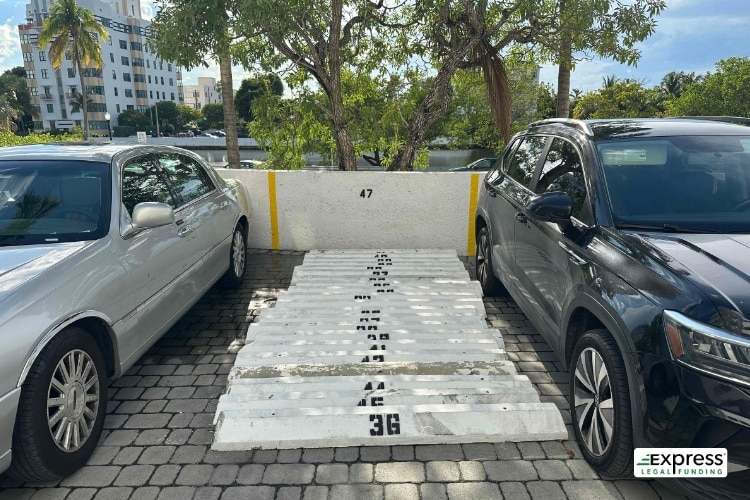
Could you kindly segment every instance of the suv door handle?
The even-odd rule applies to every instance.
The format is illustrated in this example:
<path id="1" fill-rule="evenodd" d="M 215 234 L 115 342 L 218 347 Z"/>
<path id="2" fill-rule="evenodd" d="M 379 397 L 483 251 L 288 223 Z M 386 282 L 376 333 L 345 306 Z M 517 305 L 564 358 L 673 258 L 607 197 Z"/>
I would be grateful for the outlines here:
<path id="1" fill-rule="evenodd" d="M 516 220 L 522 223 L 526 223 L 527 222 L 527 218 L 525 214 L 521 212 L 516 212 L 515 216 Z"/>
<path id="2" fill-rule="evenodd" d="M 186 225 L 180 229 L 177 234 L 181 238 L 186 236 L 193 231 L 194 227 L 190 225 Z"/>
<path id="3" fill-rule="evenodd" d="M 219 209 L 222 210 L 226 210 L 229 206 L 229 202 L 225 200 L 219 205 Z"/>

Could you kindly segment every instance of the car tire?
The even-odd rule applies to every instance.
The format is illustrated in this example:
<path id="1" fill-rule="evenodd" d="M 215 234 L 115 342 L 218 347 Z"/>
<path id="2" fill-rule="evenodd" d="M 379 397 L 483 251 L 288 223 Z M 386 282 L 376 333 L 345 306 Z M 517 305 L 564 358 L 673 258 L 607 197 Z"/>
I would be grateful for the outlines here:
<path id="1" fill-rule="evenodd" d="M 9 474 L 15 478 L 37 482 L 56 480 L 69 475 L 86 463 L 98 443 L 107 409 L 107 375 L 103 356 L 95 340 L 85 330 L 75 327 L 68 327 L 49 342 L 42 350 L 33 364 L 23 384 L 13 433 L 12 458 Z"/>
<path id="2" fill-rule="evenodd" d="M 244 227 L 239 223 L 235 228 L 230 246 L 229 267 L 225 274 L 221 277 L 219 285 L 223 288 L 230 289 L 239 287 L 243 282 L 246 271 L 247 259 L 246 237 Z"/>
<path id="3" fill-rule="evenodd" d="M 491 246 L 489 232 L 486 226 L 482 226 L 476 237 L 475 266 L 477 278 L 481 286 L 484 296 L 504 296 L 508 295 L 507 290 L 494 274 L 491 253 Z"/>
<path id="4" fill-rule="evenodd" d="M 615 340 L 607 330 L 599 329 L 586 332 L 576 343 L 571 360 L 570 373 L 570 403 L 573 426 L 583 456 L 596 471 L 607 477 L 619 477 L 631 474 L 633 454 L 632 427 L 629 387 L 625 366 L 619 349 Z M 593 384 L 591 380 L 599 380 L 598 384 Z"/>

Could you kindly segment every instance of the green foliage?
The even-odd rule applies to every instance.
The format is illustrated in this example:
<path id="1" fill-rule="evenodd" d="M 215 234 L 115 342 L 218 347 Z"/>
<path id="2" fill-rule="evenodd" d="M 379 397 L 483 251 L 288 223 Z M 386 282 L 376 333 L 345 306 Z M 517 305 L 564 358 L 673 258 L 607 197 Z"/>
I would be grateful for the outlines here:
<path id="1" fill-rule="evenodd" d="M 36 111 L 31 102 L 31 97 L 26 84 L 25 75 L 25 70 L 21 67 L 16 67 L 4 72 L 0 77 L 0 120 L 4 123 L 10 121 L 14 122 L 19 132 L 24 132 L 31 127 L 32 117 L 36 115 Z"/>
<path id="2" fill-rule="evenodd" d="M 83 95 L 77 91 L 69 100 L 69 105 L 70 103 L 72 113 L 77 113 L 81 111 L 83 107 Z M 86 105 L 88 106 L 95 101 L 89 96 L 93 94 L 89 94 L 86 98 Z"/>
<path id="3" fill-rule="evenodd" d="M 284 86 L 282 81 L 277 74 L 269 73 L 269 74 L 253 78 L 243 80 L 235 96 L 234 102 L 236 111 L 238 116 L 247 122 L 253 121 L 252 107 L 252 103 L 254 99 L 264 94 L 271 93 L 278 96 L 282 96 L 284 91 Z"/>
<path id="4" fill-rule="evenodd" d="M 120 113 L 117 117 L 117 122 L 120 127 L 132 127 L 136 130 L 146 131 L 152 127 L 151 117 L 148 113 L 144 113 L 133 109 L 129 110 L 126 110 Z"/>
<path id="5" fill-rule="evenodd" d="M 83 139 L 82 129 L 78 127 L 66 133 L 61 134 L 39 133 L 30 133 L 24 136 L 19 136 L 7 131 L 0 131 L 0 147 L 11 146 L 34 144 L 67 141 L 79 141 Z"/>
<path id="6" fill-rule="evenodd" d="M 686 87 L 681 95 L 669 104 L 667 113 L 671 115 L 682 116 L 735 116 L 750 117 L 750 58 L 744 57 L 734 57 L 716 62 L 716 71 L 712 73 L 707 73 L 703 81 L 699 81 Z"/>
<path id="7" fill-rule="evenodd" d="M 222 104 L 216 103 L 208 103 L 200 110 L 201 114 L 201 118 L 198 125 L 202 128 L 224 129 L 224 116 Z"/>
<path id="8" fill-rule="evenodd" d="M 153 113 L 154 119 L 156 119 L 157 113 L 156 107 L 158 107 L 158 118 L 161 131 L 167 130 L 170 126 L 174 127 L 178 125 L 180 118 L 180 114 L 176 103 L 171 101 L 158 101 L 155 106 L 151 106 L 150 112 L 145 114 L 150 117 Z"/>
<path id="9" fill-rule="evenodd" d="M 197 124 L 201 117 L 200 111 L 195 109 L 191 106 L 178 104 L 177 107 L 178 116 L 177 119 L 178 128 L 182 129 L 186 128 L 192 124 Z"/>
<path id="10" fill-rule="evenodd" d="M 133 126 L 116 126 L 112 128 L 113 133 L 113 137 L 129 137 L 136 134 L 137 128 Z"/>
<path id="11" fill-rule="evenodd" d="M 646 89 L 641 83 L 631 80 L 620 80 L 611 83 L 599 90 L 585 94 L 577 99 L 573 112 L 574 118 L 585 119 L 656 117 L 662 114 L 660 108 L 661 97 L 657 88 Z"/>

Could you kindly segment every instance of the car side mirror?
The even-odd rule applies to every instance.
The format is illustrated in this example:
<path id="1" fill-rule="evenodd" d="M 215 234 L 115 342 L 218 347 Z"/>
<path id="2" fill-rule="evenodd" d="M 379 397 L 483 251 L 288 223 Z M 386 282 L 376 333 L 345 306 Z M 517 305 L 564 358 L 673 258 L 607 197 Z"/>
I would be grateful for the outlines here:
<path id="1" fill-rule="evenodd" d="M 162 226 L 170 224 L 175 221 L 175 216 L 174 211 L 170 205 L 164 203 L 152 202 L 143 202 L 138 204 L 134 207 L 130 225 L 123 232 L 122 236 L 126 239 L 143 230 Z"/>
<path id="2" fill-rule="evenodd" d="M 572 201 L 567 193 L 560 191 L 554 191 L 541 194 L 530 199 L 525 208 L 528 217 L 539 221 L 563 224 L 570 221 L 572 210 Z"/>

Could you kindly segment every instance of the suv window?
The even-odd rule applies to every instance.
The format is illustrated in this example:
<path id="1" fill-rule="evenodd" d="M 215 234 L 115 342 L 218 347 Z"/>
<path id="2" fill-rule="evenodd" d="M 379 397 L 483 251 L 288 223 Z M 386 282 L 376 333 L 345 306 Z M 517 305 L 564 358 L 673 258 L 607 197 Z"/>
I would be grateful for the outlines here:
<path id="1" fill-rule="evenodd" d="M 506 173 L 512 178 L 524 186 L 529 188 L 535 172 L 536 166 L 546 143 L 547 137 L 541 136 L 529 136 L 524 139 L 515 151 L 507 168 Z"/>
<path id="2" fill-rule="evenodd" d="M 172 186 L 177 194 L 181 199 L 182 204 L 187 204 L 196 199 L 211 191 L 214 187 L 204 170 L 196 162 L 189 158 L 178 154 L 161 154 L 156 157 L 159 163 L 166 173 Z"/>
<path id="3" fill-rule="evenodd" d="M 593 217 L 588 206 L 587 191 L 583 173 L 581 159 L 573 144 L 560 138 L 554 138 L 542 168 L 540 176 L 534 191 L 538 193 L 562 191 L 568 194 L 572 202 L 572 216 L 587 224 L 593 224 Z"/>
<path id="4" fill-rule="evenodd" d="M 130 215 L 137 204 L 143 202 L 157 202 L 166 203 L 175 208 L 177 204 L 163 176 L 164 175 L 153 162 L 151 157 L 145 156 L 132 160 L 123 168 L 122 195 L 122 202 Z"/>

